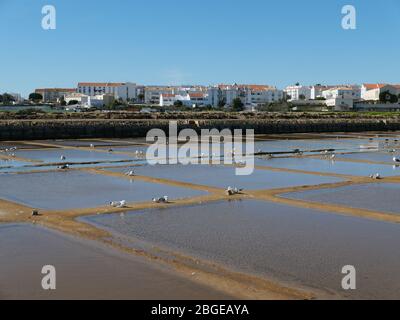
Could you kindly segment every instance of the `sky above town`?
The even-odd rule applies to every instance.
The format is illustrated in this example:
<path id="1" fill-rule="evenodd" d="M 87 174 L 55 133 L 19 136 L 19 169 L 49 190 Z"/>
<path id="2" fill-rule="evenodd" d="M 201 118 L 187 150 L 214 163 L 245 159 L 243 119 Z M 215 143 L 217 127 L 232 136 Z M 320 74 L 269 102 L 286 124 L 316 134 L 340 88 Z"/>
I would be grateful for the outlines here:
<path id="1" fill-rule="evenodd" d="M 186 84 L 255 83 L 274 85 L 280 88 L 299 82 L 306 85 L 375 82 L 399 83 L 400 59 L 400 43 L 398 37 L 400 30 L 400 1 L 396 0 L 327 0 L 282 0 L 278 1 L 262 0 L 205 0 L 199 1 L 185 0 L 154 0 L 150 1 L 134 0 L 0 0 L 0 35 L 1 39 L 0 62 L 0 92 L 16 92 L 25 95 L 40 87 L 75 87 L 79 81 L 123 82 L 129 81 L 147 85 L 153 84 L 170 85 Z M 341 8 L 348 3 L 356 7 L 357 23 L 355 30 L 343 30 Z M 53 5 L 56 9 L 56 30 L 46 30 L 42 29 L 42 8 L 46 5 Z"/>

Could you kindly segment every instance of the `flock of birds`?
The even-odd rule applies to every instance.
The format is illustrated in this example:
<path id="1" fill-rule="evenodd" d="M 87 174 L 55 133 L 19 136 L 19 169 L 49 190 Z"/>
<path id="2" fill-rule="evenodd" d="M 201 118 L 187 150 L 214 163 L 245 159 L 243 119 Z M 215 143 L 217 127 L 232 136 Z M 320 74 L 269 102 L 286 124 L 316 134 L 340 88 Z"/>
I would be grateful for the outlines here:
<path id="1" fill-rule="evenodd" d="M 234 195 L 241 194 L 243 191 L 243 189 L 238 188 L 229 186 L 225 191 L 228 196 L 232 196 Z M 116 208 L 125 208 L 127 207 L 127 203 L 126 200 L 121 200 L 123 201 L 114 201 L 110 202 L 110 206 Z M 163 196 L 161 197 L 157 197 L 152 199 L 152 202 L 155 203 L 165 203 L 165 204 L 169 203 L 169 197 L 167 196 Z"/>
<path id="2" fill-rule="evenodd" d="M 7 156 L 12 157 L 16 157 L 15 150 L 16 152 L 18 148 L 16 147 L 10 147 L 12 148 L 8 148 L 1 150 L 0 151 L 1 152 L 7 153 Z M 7 161 L 7 159 L 4 159 L 4 161 Z"/>
<path id="3" fill-rule="evenodd" d="M 224 192 L 229 196 L 236 195 L 242 193 L 243 189 L 238 188 L 229 186 Z M 110 202 L 110 206 L 116 208 L 127 208 L 127 200 L 122 200 L 120 201 L 114 201 Z M 151 199 L 155 203 L 169 203 L 169 196 L 163 196 Z M 322 155 L 326 158 L 333 160 L 337 157 L 334 152 L 327 150 L 322 152 Z M 0 152 L 5 152 L 11 157 L 15 157 L 15 152 L 17 149 L 17 147 L 12 147 L 6 149 L 0 150 Z M 58 169 L 64 170 L 69 169 L 69 163 L 58 165 Z M 383 179 L 379 173 L 370 174 L 370 178 L 375 179 Z M 132 169 L 125 173 L 125 175 L 131 177 L 135 176 L 135 171 Z M 394 156 L 392 159 L 395 164 L 400 164 L 400 157 Z M 235 159 L 236 155 L 236 150 L 235 148 L 227 154 L 231 156 Z M 138 150 L 134 153 L 138 157 L 144 157 L 144 152 Z M 243 161 L 238 161 L 234 160 L 234 164 L 239 165 L 243 165 L 246 163 Z M 266 157 L 268 160 L 274 158 L 273 154 L 267 154 Z M 64 163 L 66 160 L 66 156 L 62 155 L 61 154 L 60 159 Z M 301 155 L 304 153 L 300 150 L 296 150 L 296 155 Z M 388 151 L 392 153 L 397 152 L 396 148 Z M 203 152 L 200 156 L 200 158 L 207 157 Z M 389 144 L 389 139 L 386 139 L 384 143 Z M 261 154 L 264 152 L 260 149 L 257 154 Z M 36 215 L 39 213 L 35 210 L 32 215 Z M 95 147 L 94 144 L 90 144 L 91 149 Z M 113 149 L 109 148 L 108 152 L 113 152 Z M 212 157 L 216 157 L 216 153 L 212 153 Z M 399 140 L 394 140 L 396 144 Z M 370 137 L 370 141 L 374 140 Z"/>

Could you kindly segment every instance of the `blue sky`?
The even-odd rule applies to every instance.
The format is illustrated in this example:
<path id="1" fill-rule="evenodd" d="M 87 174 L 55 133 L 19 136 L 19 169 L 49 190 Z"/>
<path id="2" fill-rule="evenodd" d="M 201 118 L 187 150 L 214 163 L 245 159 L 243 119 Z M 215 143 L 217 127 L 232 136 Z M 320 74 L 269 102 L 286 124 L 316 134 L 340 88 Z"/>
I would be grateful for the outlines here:
<path id="1" fill-rule="evenodd" d="M 0 0 L 0 92 L 9 91 L 27 94 L 37 87 L 74 87 L 78 81 L 129 81 L 145 84 L 197 84 L 236 83 L 258 83 L 275 85 L 281 87 L 298 82 L 304 84 L 327 83 L 400 82 L 400 43 L 398 37 L 400 30 L 400 1 L 396 0 L 323 0 L 273 0 L 201 0 L 157 0 L 147 1 L 125 0 Z M 341 7 L 347 4 L 353 4 L 357 10 L 357 30 L 343 30 L 341 26 Z M 49 32 L 41 29 L 42 7 L 48 4 L 54 5 L 57 10 L 57 29 Z"/>

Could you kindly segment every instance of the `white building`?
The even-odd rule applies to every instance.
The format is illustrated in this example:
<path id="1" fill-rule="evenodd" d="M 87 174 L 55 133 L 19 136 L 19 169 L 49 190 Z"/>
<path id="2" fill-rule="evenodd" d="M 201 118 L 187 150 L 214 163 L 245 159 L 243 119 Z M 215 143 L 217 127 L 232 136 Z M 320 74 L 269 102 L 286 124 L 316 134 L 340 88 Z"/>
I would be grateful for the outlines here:
<path id="1" fill-rule="evenodd" d="M 190 106 L 196 107 L 194 106 L 204 106 L 209 105 L 209 103 L 208 94 L 203 92 L 190 92 L 187 94 L 189 99 L 186 103 Z"/>
<path id="2" fill-rule="evenodd" d="M 64 101 L 68 104 L 72 101 L 76 101 L 80 104 L 82 101 L 82 99 L 84 99 L 88 96 L 80 93 L 78 93 L 74 92 L 76 93 L 72 93 L 68 95 L 65 95 L 64 97 Z"/>
<path id="3" fill-rule="evenodd" d="M 350 98 L 346 98 L 339 97 L 335 98 L 327 99 L 325 102 L 326 105 L 332 107 L 334 111 L 347 111 L 353 109 L 354 103 L 354 99 Z"/>
<path id="4" fill-rule="evenodd" d="M 169 93 L 161 94 L 160 97 L 160 101 L 159 105 L 164 107 L 167 106 L 173 106 L 177 101 L 181 101 L 184 105 L 189 107 L 204 106 L 209 104 L 208 94 L 201 92 L 188 92 L 190 93 L 180 94 L 173 94 Z"/>
<path id="5" fill-rule="evenodd" d="M 76 92 L 76 89 L 68 88 L 40 88 L 42 89 L 37 89 L 36 88 L 35 93 L 41 94 L 43 98 L 42 101 L 44 102 L 53 103 L 57 102 L 62 98 L 72 93 Z"/>
<path id="6" fill-rule="evenodd" d="M 380 84 L 363 84 L 361 88 L 361 96 L 363 100 L 370 101 L 379 101 L 380 97 L 380 94 L 384 92 L 389 92 L 389 93 L 394 95 L 399 96 L 400 92 L 400 85 Z"/>
<path id="7" fill-rule="evenodd" d="M 359 100 L 361 97 L 361 92 L 359 88 L 347 87 L 335 87 L 330 89 L 322 91 L 322 97 L 326 99 L 336 98 L 339 97 L 346 98 L 350 98 L 354 100 Z"/>
<path id="8" fill-rule="evenodd" d="M 169 106 L 173 106 L 176 101 L 177 101 L 177 97 L 175 94 L 169 93 L 161 93 L 159 99 L 159 105 L 162 107 Z"/>
<path id="9" fill-rule="evenodd" d="M 322 92 L 322 96 L 326 99 L 326 105 L 333 107 L 335 111 L 346 111 L 352 109 L 355 101 L 359 101 L 361 96 L 361 91 L 359 87 L 355 86 L 346 86 L 344 87 L 337 87 L 326 90 Z"/>
<path id="10" fill-rule="evenodd" d="M 312 100 L 314 100 L 318 98 L 322 98 L 322 92 L 329 89 L 333 87 L 334 86 L 317 85 L 313 85 L 315 86 L 311 86 L 311 96 L 310 96 Z"/>
<path id="11" fill-rule="evenodd" d="M 208 104 L 212 106 L 213 107 L 217 107 L 221 105 L 223 101 L 222 97 L 222 93 L 221 90 L 217 87 L 209 87 L 207 90 L 208 100 Z"/>
<path id="12" fill-rule="evenodd" d="M 276 102 L 282 101 L 284 95 L 283 91 L 271 86 L 265 85 L 237 85 L 239 84 L 227 85 L 222 84 L 218 86 L 219 92 L 215 90 L 209 90 L 209 94 L 210 105 L 214 106 L 219 105 L 214 103 L 218 100 L 219 102 L 223 101 L 227 105 L 232 105 L 233 100 L 238 98 L 242 101 L 244 105 L 250 106 L 259 105 Z M 210 100 L 210 93 L 212 96 Z"/>
<path id="13" fill-rule="evenodd" d="M 144 92 L 144 100 L 145 104 L 156 105 L 160 105 L 161 101 L 160 100 L 161 95 L 175 95 L 177 91 L 177 87 L 165 86 L 146 86 Z"/>
<path id="14" fill-rule="evenodd" d="M 96 108 L 102 108 L 111 104 L 114 100 L 115 102 L 115 98 L 113 94 L 101 94 L 99 95 L 90 96 L 86 95 L 82 95 L 80 104 L 82 107 L 91 108 L 91 107 Z"/>
<path id="15" fill-rule="evenodd" d="M 251 87 L 246 88 L 246 104 L 251 105 L 258 105 L 268 103 L 278 102 L 283 100 L 283 91 L 278 89 L 269 87 L 264 87 L 264 88 L 253 86 L 249 86 Z"/>
<path id="16" fill-rule="evenodd" d="M 294 86 L 290 86 L 286 87 L 284 91 L 288 97 L 288 101 L 305 100 L 310 100 L 311 98 L 311 87 L 307 86 L 295 85 Z"/>
<path id="17" fill-rule="evenodd" d="M 124 101 L 135 100 L 137 99 L 137 87 L 135 83 L 129 83 L 131 82 L 123 83 L 104 83 L 86 82 L 78 83 L 78 87 L 77 92 L 89 96 L 95 96 L 105 94 L 112 95 L 116 100 L 120 99 Z"/>

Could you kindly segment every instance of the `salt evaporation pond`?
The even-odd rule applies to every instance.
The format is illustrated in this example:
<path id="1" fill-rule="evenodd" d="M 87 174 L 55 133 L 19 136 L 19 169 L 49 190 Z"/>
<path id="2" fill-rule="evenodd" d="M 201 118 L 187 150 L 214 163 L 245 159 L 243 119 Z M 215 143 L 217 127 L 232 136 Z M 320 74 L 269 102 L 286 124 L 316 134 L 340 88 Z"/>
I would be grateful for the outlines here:
<path id="1" fill-rule="evenodd" d="M 72 149 L 51 149 L 47 150 L 31 150 L 23 151 L 25 150 L 15 152 L 16 156 L 18 157 L 40 161 L 47 163 L 74 162 L 93 162 L 112 161 L 131 160 L 129 156 L 121 155 L 105 152 L 91 151 Z M 64 160 L 60 159 L 63 155 L 66 159 Z"/>
<path id="2" fill-rule="evenodd" d="M 212 289 L 190 281 L 167 269 L 159 267 L 139 257 L 126 254 L 106 247 L 98 243 L 80 240 L 66 235 L 33 225 L 0 225 L 0 241 L 1 245 L 0 256 L 0 299 L 126 299 L 229 299 L 230 297 Z M 51 265 L 56 268 L 57 290 L 44 291 L 40 284 L 44 276 L 41 271 L 44 265 Z"/>
<path id="3" fill-rule="evenodd" d="M 134 167 L 135 174 L 157 178 L 173 180 L 193 184 L 222 188 L 226 188 L 229 186 L 251 190 L 261 189 L 282 188 L 293 186 L 314 185 L 318 184 L 333 183 L 344 181 L 340 178 L 320 176 L 309 174 L 280 172 L 276 172 L 269 170 L 261 170 L 256 169 L 251 175 L 247 175 L 241 176 L 236 174 L 236 168 L 220 165 L 198 165 L 157 165 L 153 166 L 149 165 L 145 166 Z M 125 168 L 111 168 L 105 170 L 122 173 L 128 170 Z"/>
<path id="4" fill-rule="evenodd" d="M 283 197 L 308 201 L 341 205 L 350 207 L 383 212 L 396 214 L 400 214 L 400 200 L 399 196 L 400 190 L 400 184 L 392 183 L 375 183 L 373 184 L 353 185 L 330 189 L 310 190 L 299 192 L 289 193 L 281 195 Z"/>
<path id="5" fill-rule="evenodd" d="M 400 243 L 400 225 L 355 217 L 345 216 L 308 209 L 261 201 L 244 201 L 220 202 L 193 206 L 139 211 L 126 214 L 122 217 L 118 215 L 96 216 L 84 219 L 89 222 L 113 232 L 158 246 L 189 255 L 218 262 L 238 271 L 270 277 L 289 283 L 325 289 L 332 294 L 355 299 L 398 299 L 400 290 L 400 248 L 395 244 Z M 354 265 L 357 271 L 357 291 L 342 291 L 341 284 L 343 276 L 341 269 L 347 265 Z"/>
<path id="6" fill-rule="evenodd" d="M 395 176 L 400 175 L 400 168 L 395 167 L 383 164 L 378 164 L 360 163 L 340 161 L 333 161 L 326 159 L 304 158 L 280 158 L 266 159 L 257 157 L 255 160 L 255 164 L 262 166 L 300 170 L 314 172 L 328 173 L 349 175 L 356 176 L 367 176 L 378 173 L 383 177 L 388 176 Z"/>
<path id="7" fill-rule="evenodd" d="M 60 146 L 75 147 L 89 147 L 93 146 L 96 147 L 115 146 L 119 146 L 128 145 L 128 143 L 124 143 L 123 139 L 119 142 L 120 141 L 112 141 L 106 140 L 108 141 L 98 140 L 49 140 L 45 141 L 41 141 L 43 142 Z"/>
<path id="8" fill-rule="evenodd" d="M 380 152 L 362 152 L 360 153 L 342 154 L 338 155 L 338 158 L 352 159 L 356 160 L 360 160 L 376 162 L 385 162 L 390 163 L 394 165 L 393 158 L 394 156 L 398 157 L 398 155 L 396 154 Z"/>
<path id="9" fill-rule="evenodd" d="M 172 186 L 161 184 L 152 183 L 131 179 L 118 178 L 78 171 L 67 171 L 65 172 L 54 172 L 11 174 L 1 174 L 0 198 L 35 208 L 52 210 L 61 209 L 86 208 L 107 205 L 112 201 L 118 201 L 125 200 L 129 202 L 142 202 L 151 201 L 153 197 L 159 197 L 167 195 L 172 199 L 178 199 L 207 194 L 205 192 Z"/>

